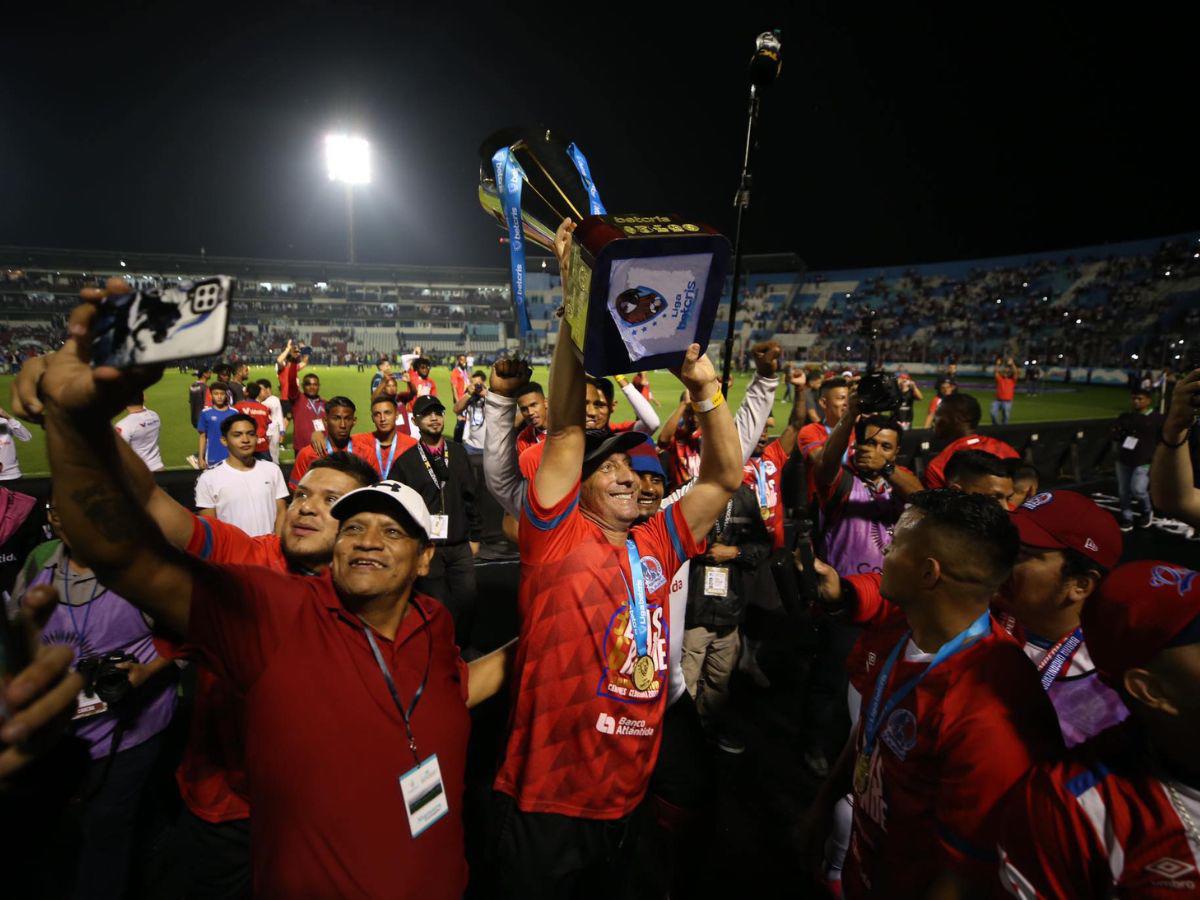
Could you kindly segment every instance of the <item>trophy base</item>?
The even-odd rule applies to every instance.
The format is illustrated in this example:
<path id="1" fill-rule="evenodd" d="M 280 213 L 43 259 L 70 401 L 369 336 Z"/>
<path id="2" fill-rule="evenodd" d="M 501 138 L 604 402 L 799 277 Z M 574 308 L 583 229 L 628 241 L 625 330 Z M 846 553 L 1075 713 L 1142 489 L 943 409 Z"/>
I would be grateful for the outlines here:
<path id="1" fill-rule="evenodd" d="M 564 295 L 565 318 L 570 324 L 574 346 L 588 374 L 602 376 L 680 366 L 689 344 L 699 343 L 703 352 L 707 348 L 724 286 L 730 254 L 729 240 L 707 226 L 690 223 L 675 215 L 607 215 L 586 217 L 575 230 L 568 282 Z"/>

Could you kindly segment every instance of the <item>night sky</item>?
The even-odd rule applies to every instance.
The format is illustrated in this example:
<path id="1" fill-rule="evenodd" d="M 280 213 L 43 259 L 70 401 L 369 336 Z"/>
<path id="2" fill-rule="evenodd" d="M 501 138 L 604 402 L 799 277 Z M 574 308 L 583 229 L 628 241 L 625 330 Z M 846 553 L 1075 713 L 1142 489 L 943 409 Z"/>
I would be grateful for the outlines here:
<path id="1" fill-rule="evenodd" d="M 711 4 L 523 3 L 509 7 L 433 4 L 295 3 L 278 10 L 245 2 L 243 12 L 212 12 L 215 6 L 142 2 L 80 14 L 5 13 L 0 35 L 0 244 L 64 247 L 314 259 L 345 258 L 345 213 L 342 189 L 325 178 L 321 139 L 330 128 L 359 131 L 374 143 L 375 180 L 356 202 L 360 261 L 506 266 L 499 230 L 475 202 L 480 140 L 505 125 L 545 122 L 579 142 L 610 212 L 681 212 L 733 234 L 732 208 L 745 125 L 746 69 L 758 31 L 783 28 L 783 76 L 764 98 L 746 252 L 796 252 L 814 269 L 968 258 L 1155 236 L 1200 226 L 1196 205 L 1194 23 L 1136 6 L 1115 19 L 1095 4 L 1070 11 L 1000 4 L 991 20 L 958 4 L 935 13 L 909 3 L 874 12 L 872 4 L 734 5 L 717 16 Z"/>

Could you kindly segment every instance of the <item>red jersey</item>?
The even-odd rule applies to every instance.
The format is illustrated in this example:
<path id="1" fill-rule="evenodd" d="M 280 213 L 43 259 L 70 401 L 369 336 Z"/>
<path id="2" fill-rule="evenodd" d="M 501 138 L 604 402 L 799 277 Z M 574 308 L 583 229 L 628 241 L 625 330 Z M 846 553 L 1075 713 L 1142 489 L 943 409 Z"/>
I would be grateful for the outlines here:
<path id="1" fill-rule="evenodd" d="M 461 816 L 469 719 L 466 706 L 468 671 L 455 648 L 451 616 L 437 601 L 415 594 L 393 640 L 371 633 L 403 703 L 411 703 L 423 681 L 425 686 L 410 721 L 416 754 L 360 621 L 342 605 L 328 572 L 319 576 L 288 575 L 255 566 L 208 566 L 193 581 L 188 637 L 203 659 L 244 697 L 245 764 L 250 792 L 253 878 L 255 895 L 334 897 L 353 896 L 461 897 L 467 880 Z M 414 755 L 423 762 L 436 755 L 450 811 L 413 839 L 398 780 L 415 766 Z"/>
<path id="2" fill-rule="evenodd" d="M 640 419 L 635 419 L 630 421 L 615 423 L 610 422 L 607 427 L 611 433 L 621 433 L 634 430 L 641 423 Z"/>
<path id="3" fill-rule="evenodd" d="M 257 435 L 256 452 L 262 453 L 269 452 L 269 443 L 267 437 L 267 428 L 271 419 L 271 412 L 267 407 L 256 401 L 244 400 L 234 404 L 233 408 L 240 413 L 250 416 L 254 421 Z"/>
<path id="4" fill-rule="evenodd" d="M 469 380 L 468 373 L 456 366 L 451 369 L 450 376 L 450 380 L 455 402 L 461 399 L 466 389 Z"/>
<path id="5" fill-rule="evenodd" d="M 995 373 L 996 390 L 995 388 L 996 399 L 1000 401 L 1012 401 L 1014 398 L 1017 378 L 1004 376 Z"/>
<path id="6" fill-rule="evenodd" d="M 744 465 L 744 474 L 743 483 L 750 486 L 754 491 L 760 507 L 764 505 L 770 509 L 770 515 L 764 519 L 768 530 L 773 534 L 775 550 L 784 547 L 784 506 L 781 487 L 782 471 L 788 457 L 777 438 L 767 446 L 760 457 L 751 457 Z M 763 494 L 765 490 L 765 505 Z"/>
<path id="7" fill-rule="evenodd" d="M 1017 458 L 1019 455 L 1015 449 L 1003 441 L 980 434 L 971 434 L 959 438 L 951 442 L 928 463 L 923 476 L 923 483 L 927 489 L 946 488 L 944 470 L 951 457 L 960 450 L 981 450 L 992 454 L 1002 459 L 1009 458 Z"/>
<path id="8" fill-rule="evenodd" d="M 630 617 L 631 575 L 627 547 L 611 545 L 599 528 L 580 513 L 578 486 L 552 508 L 541 506 L 531 480 L 520 519 L 519 538 L 521 569 L 519 596 L 520 633 L 512 679 L 513 704 L 505 756 L 495 781 L 495 788 L 514 797 L 520 810 L 599 819 L 616 819 L 631 813 L 643 799 L 658 752 L 668 684 L 669 580 L 684 560 L 703 552 L 704 543 L 695 541 L 685 521 L 678 503 L 628 532 L 638 548 L 644 577 L 649 628 L 647 651 L 655 670 L 649 689 L 639 691 L 632 676 L 637 650 Z"/>
<path id="9" fill-rule="evenodd" d="M 193 814 L 211 824 L 247 818 L 250 814 L 244 759 L 245 749 L 243 698 L 229 682 L 218 677 L 207 666 L 198 666 L 196 692 L 188 740 L 176 776 L 182 799 Z M 277 535 L 249 536 L 234 526 L 212 518 L 195 516 L 188 552 L 210 562 L 261 566 L 279 572 L 289 571 Z M 189 656 L 187 645 L 173 645 L 171 656 Z"/>
<path id="10" fill-rule="evenodd" d="M 288 478 L 289 488 L 295 489 L 313 463 L 320 457 L 310 444 L 306 444 L 298 451 Z M 356 451 L 353 445 L 354 434 L 345 447 L 337 449 L 327 437 L 326 453 L 342 451 L 353 453 L 360 456 L 374 466 L 374 460 Z M 402 445 L 397 450 L 397 455 L 407 448 Z"/>
<path id="11" fill-rule="evenodd" d="M 1065 761 L 1036 767 L 1007 799 L 1000 843 L 1000 879 L 1005 888 L 1018 898 L 1080 898 L 1084 897 L 1173 898 L 1197 895 L 1200 878 L 1200 835 L 1189 835 L 1185 821 L 1200 822 L 1200 790 L 1152 775 L 1148 769 L 1145 743 L 1132 721 L 1109 730 L 1072 751 Z"/>
<path id="12" fill-rule="evenodd" d="M 324 400 L 310 398 L 306 395 L 300 395 L 293 403 L 292 409 L 294 444 L 295 449 L 298 455 L 303 448 L 309 447 L 314 429 L 314 421 L 323 420 L 326 411 Z"/>
<path id="13" fill-rule="evenodd" d="M 520 430 L 516 439 L 516 443 L 518 456 L 522 454 L 529 447 L 543 443 L 545 439 L 545 429 L 535 429 L 531 423 Z"/>
<path id="14" fill-rule="evenodd" d="M 667 473 L 673 486 L 681 485 L 699 475 L 701 444 L 701 432 L 697 428 L 693 433 L 681 436 L 678 431 L 668 439 L 663 449 L 667 459 Z"/>
<path id="15" fill-rule="evenodd" d="M 879 575 L 849 576 L 869 626 L 862 638 L 863 650 L 850 680 L 863 696 L 863 712 L 853 738 L 860 754 L 865 744 L 864 725 L 881 669 L 898 642 L 905 642 L 885 685 L 882 702 L 910 680 L 928 673 L 881 721 L 864 790 L 854 789 L 855 810 L 842 883 L 846 896 L 920 897 L 943 869 L 953 869 L 968 879 L 994 880 L 1001 797 L 1035 764 L 1062 750 L 1056 715 L 1021 647 L 989 616 L 987 632 L 931 670 L 932 655 L 922 653 L 911 640 L 901 610 L 878 596 Z"/>
<path id="16" fill-rule="evenodd" d="M 402 454 L 417 443 L 416 439 L 396 428 L 391 446 L 384 448 L 379 445 L 374 432 L 355 434 L 351 435 L 350 450 L 353 454 L 368 462 L 382 479 L 386 479 L 393 463 Z"/>
<path id="17" fill-rule="evenodd" d="M 437 387 L 432 378 L 422 378 L 416 371 L 410 369 L 408 373 L 408 379 L 410 386 L 411 399 L 408 402 L 407 406 L 410 413 L 417 398 L 428 395 L 437 396 Z"/>
<path id="18" fill-rule="evenodd" d="M 284 401 L 295 401 L 301 397 L 298 380 L 298 362 L 289 362 L 281 367 L 277 365 L 279 392 L 279 398 Z"/>

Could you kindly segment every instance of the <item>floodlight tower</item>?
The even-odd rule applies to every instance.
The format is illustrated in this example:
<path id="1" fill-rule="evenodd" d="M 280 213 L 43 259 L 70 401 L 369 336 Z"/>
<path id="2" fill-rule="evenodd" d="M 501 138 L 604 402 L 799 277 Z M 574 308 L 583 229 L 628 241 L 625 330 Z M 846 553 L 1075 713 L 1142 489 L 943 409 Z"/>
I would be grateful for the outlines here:
<path id="1" fill-rule="evenodd" d="M 353 194 L 354 186 L 368 184 L 371 176 L 370 155 L 370 146 L 367 140 L 361 137 L 342 134 L 328 134 L 325 138 L 325 150 L 328 176 L 330 180 L 343 182 L 345 190 L 347 212 L 349 263 L 356 263 L 354 228 L 354 215 Z"/>

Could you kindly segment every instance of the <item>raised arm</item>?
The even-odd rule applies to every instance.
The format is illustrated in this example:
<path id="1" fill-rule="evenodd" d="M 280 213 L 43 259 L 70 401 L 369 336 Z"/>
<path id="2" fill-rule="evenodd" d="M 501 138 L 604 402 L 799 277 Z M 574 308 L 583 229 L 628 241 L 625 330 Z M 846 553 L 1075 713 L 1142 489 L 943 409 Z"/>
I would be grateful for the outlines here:
<path id="1" fill-rule="evenodd" d="M 1193 467 L 1188 444 L 1188 437 L 1195 417 L 1200 410 L 1200 369 L 1188 374 L 1177 382 L 1162 430 L 1162 438 L 1155 451 L 1150 470 L 1152 498 L 1155 508 L 1168 515 L 1176 517 L 1195 527 L 1200 527 L 1200 489 L 1195 488 Z"/>
<path id="2" fill-rule="evenodd" d="M 506 360 L 499 360 L 492 372 L 490 389 L 484 401 L 485 429 L 484 433 L 485 449 L 483 464 L 486 486 L 505 512 L 515 518 L 519 517 L 524 490 L 524 484 L 519 470 L 516 447 L 516 433 L 512 423 L 516 400 L 507 394 L 506 379 L 498 377 L 497 370 Z"/>
<path id="3" fill-rule="evenodd" d="M 665 425 L 660 432 L 657 444 L 660 448 L 665 449 L 675 435 L 679 421 L 686 409 L 689 402 L 689 397 L 686 391 L 685 391 L 675 409 L 668 418 Z"/>
<path id="4" fill-rule="evenodd" d="M 701 355 L 699 344 L 691 344 L 678 376 L 691 395 L 698 422 L 703 432 L 699 474 L 691 491 L 679 501 L 684 517 L 696 541 L 703 540 L 725 508 L 729 498 L 740 486 L 743 474 L 741 448 L 731 415 L 719 389 L 719 383 L 714 367 L 706 355 Z M 715 402 L 715 407 L 705 409 Z"/>
<path id="5" fill-rule="evenodd" d="M 661 423 L 660 418 L 650 402 L 630 383 L 622 376 L 617 376 L 617 380 L 623 393 L 633 409 L 638 421 L 634 426 L 634 430 L 650 435 L 657 431 Z"/>
<path id="6" fill-rule="evenodd" d="M 286 345 L 277 358 L 277 370 L 280 371 L 286 366 L 294 347 L 292 339 L 289 338 Z"/>
<path id="7" fill-rule="evenodd" d="M 743 464 L 750 458 L 767 424 L 773 408 L 778 382 L 777 372 L 782 348 L 775 342 L 769 341 L 755 345 L 751 350 L 756 366 L 756 374 L 748 386 L 734 420 L 742 450 L 742 460 Z"/>
<path id="8" fill-rule="evenodd" d="M 829 435 L 819 455 L 814 455 L 814 478 L 817 484 L 823 488 L 832 485 L 838 476 L 841 467 L 841 463 L 859 415 L 859 406 L 856 386 L 850 386 L 847 409 Z"/>
<path id="9" fill-rule="evenodd" d="M 545 445 L 542 459 L 534 479 L 537 498 L 543 507 L 552 507 L 560 501 L 578 484 L 581 474 L 585 448 L 585 415 L 586 381 L 583 366 L 573 350 L 569 323 L 562 318 L 549 376 L 548 418 Z M 575 223 L 566 218 L 557 230 L 555 242 L 561 270 L 566 273 Z M 564 283 L 569 276 L 564 274 Z"/>
<path id="10" fill-rule="evenodd" d="M 807 377 L 802 367 L 794 367 L 788 371 L 787 376 L 788 381 L 793 387 L 794 400 L 788 423 L 779 439 L 782 448 L 786 454 L 790 455 L 796 444 L 797 436 L 800 430 L 808 421 L 807 393 L 806 389 Z"/>

